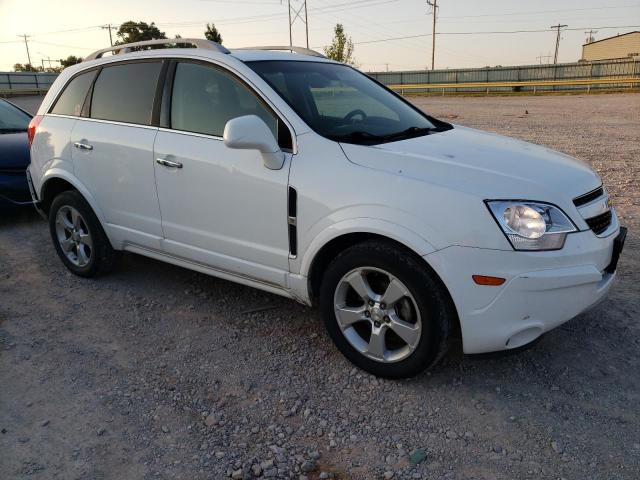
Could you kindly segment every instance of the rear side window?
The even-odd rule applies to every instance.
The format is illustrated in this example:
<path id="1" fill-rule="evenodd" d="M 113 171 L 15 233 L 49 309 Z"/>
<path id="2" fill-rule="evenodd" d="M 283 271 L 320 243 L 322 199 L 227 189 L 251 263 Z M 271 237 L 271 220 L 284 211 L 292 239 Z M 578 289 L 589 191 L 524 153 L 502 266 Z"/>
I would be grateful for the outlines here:
<path id="1" fill-rule="evenodd" d="M 256 115 L 264 121 L 278 139 L 278 122 L 276 117 L 256 96 L 251 90 L 238 80 L 216 68 L 193 63 L 177 63 L 173 87 L 171 107 L 171 127 L 175 129 L 218 136 L 222 136 L 227 121 L 245 115 Z"/>
<path id="2" fill-rule="evenodd" d="M 77 116 L 81 115 L 82 109 L 87 93 L 98 70 L 93 70 L 86 73 L 81 74 L 73 78 L 67 85 L 53 107 L 51 113 L 55 114 Z"/>
<path id="3" fill-rule="evenodd" d="M 101 71 L 94 85 L 90 114 L 91 118 L 147 125 L 151 123 L 152 112 L 157 84 L 161 68 L 161 62 L 141 62 L 139 63 L 128 63 L 105 67 Z"/>

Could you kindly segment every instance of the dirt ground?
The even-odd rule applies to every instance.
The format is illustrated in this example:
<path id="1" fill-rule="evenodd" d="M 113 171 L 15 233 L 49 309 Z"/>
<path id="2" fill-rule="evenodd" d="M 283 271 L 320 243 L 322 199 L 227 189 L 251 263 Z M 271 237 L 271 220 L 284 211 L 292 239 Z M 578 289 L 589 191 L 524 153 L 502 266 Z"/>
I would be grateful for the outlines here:
<path id="1" fill-rule="evenodd" d="M 640 93 L 584 96 L 456 98 L 414 98 L 414 102 L 438 118 L 543 144 L 588 161 L 602 176 L 629 236 L 619 267 L 617 284 L 606 302 L 553 331 L 529 350 L 511 356 L 468 357 L 455 350 L 435 370 L 407 381 L 382 381 L 353 368 L 332 345 L 323 329 L 318 312 L 285 299 L 127 253 L 111 275 L 97 280 L 80 279 L 68 273 L 56 256 L 44 221 L 29 211 L 0 214 L 0 478 L 113 479 L 321 478 L 524 479 L 640 479 L 640 172 Z M 33 111 L 38 99 L 21 99 Z"/>

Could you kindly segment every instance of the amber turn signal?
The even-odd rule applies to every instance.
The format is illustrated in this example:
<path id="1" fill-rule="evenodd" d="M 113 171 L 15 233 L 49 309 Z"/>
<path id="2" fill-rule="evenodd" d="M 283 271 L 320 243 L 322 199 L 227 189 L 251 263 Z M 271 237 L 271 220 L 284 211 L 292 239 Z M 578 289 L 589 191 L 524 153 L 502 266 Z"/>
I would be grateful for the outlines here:
<path id="1" fill-rule="evenodd" d="M 505 282 L 504 278 L 490 276 L 478 275 L 472 275 L 474 282 L 479 285 L 492 286 L 497 286 L 501 285 Z"/>

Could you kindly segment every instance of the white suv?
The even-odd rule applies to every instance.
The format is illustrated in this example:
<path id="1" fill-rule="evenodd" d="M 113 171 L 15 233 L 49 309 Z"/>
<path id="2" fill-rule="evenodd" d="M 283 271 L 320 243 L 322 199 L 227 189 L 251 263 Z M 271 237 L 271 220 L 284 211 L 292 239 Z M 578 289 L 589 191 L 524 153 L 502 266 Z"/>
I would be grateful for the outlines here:
<path id="1" fill-rule="evenodd" d="M 95 276 L 111 267 L 117 250 L 129 251 L 296 299 L 307 305 L 318 304 L 331 337 L 343 354 L 358 366 L 379 376 L 402 377 L 416 374 L 441 358 L 452 335 L 461 335 L 464 353 L 477 353 L 519 348 L 599 302 L 610 290 L 626 230 L 620 227 L 598 175 L 582 162 L 543 147 L 438 121 L 359 71 L 306 49 L 272 47 L 230 50 L 205 40 L 181 39 L 192 48 L 163 48 L 159 40 L 97 51 L 81 64 L 64 70 L 49 91 L 29 129 L 32 162 L 28 171 L 34 200 L 47 217 L 56 251 L 67 268 L 79 276 Z"/>

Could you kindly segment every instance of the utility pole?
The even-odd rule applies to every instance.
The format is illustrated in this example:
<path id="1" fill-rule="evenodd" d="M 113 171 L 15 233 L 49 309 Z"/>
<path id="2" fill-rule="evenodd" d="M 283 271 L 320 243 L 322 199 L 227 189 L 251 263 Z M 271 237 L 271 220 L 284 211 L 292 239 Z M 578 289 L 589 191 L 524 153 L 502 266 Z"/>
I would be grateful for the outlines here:
<path id="1" fill-rule="evenodd" d="M 552 29 L 556 29 L 557 31 L 556 43 L 554 59 L 554 64 L 557 64 L 560 39 L 561 29 L 566 27 L 569 25 L 563 25 L 559 24 L 557 25 L 549 27 Z"/>
<path id="2" fill-rule="evenodd" d="M 292 35 L 292 28 L 298 18 L 299 20 L 305 24 L 306 34 L 306 44 L 309 49 L 309 40 L 308 17 L 307 0 L 304 0 L 298 9 L 291 6 L 291 0 L 288 0 L 289 33 L 290 43 L 290 48 L 294 47 L 293 46 Z M 304 19 L 301 14 L 304 7 Z M 293 11 L 293 17 L 291 16 Z"/>
<path id="3" fill-rule="evenodd" d="M 113 30 L 117 30 L 117 28 L 111 24 L 107 24 L 107 25 L 100 26 L 101 29 L 107 29 L 109 33 L 110 43 L 111 46 L 113 46 L 112 34 L 111 31 Z"/>
<path id="4" fill-rule="evenodd" d="M 290 0 L 288 0 L 288 8 L 289 26 L 289 30 L 290 48 L 292 52 L 293 41 L 292 43 L 292 29 L 291 10 L 291 4 Z"/>
<path id="5" fill-rule="evenodd" d="M 539 64 L 541 64 L 544 62 L 541 60 L 545 59 L 547 60 L 546 63 L 547 64 L 549 64 L 549 59 L 553 56 L 549 55 L 540 55 L 535 58 L 538 60 L 539 60 Z"/>
<path id="6" fill-rule="evenodd" d="M 30 56 L 28 42 L 29 35 L 24 34 L 22 35 L 17 35 L 18 37 L 22 37 L 24 40 L 26 48 L 28 59 L 28 64 L 31 65 L 31 61 Z"/>
<path id="7" fill-rule="evenodd" d="M 308 21 L 308 17 L 307 0 L 304 1 L 305 20 L 306 40 L 306 48 L 309 49 L 309 32 Z"/>
<path id="8" fill-rule="evenodd" d="M 432 33 L 432 53 L 431 66 L 431 70 L 434 70 L 435 62 L 435 52 L 436 30 L 436 26 L 437 8 L 438 8 L 437 4 L 437 0 L 426 0 L 427 5 L 431 7 L 433 16 Z"/>
<path id="9" fill-rule="evenodd" d="M 595 40 L 594 34 L 598 32 L 599 31 L 595 30 L 592 29 L 588 31 L 583 32 L 587 34 L 586 44 L 588 44 L 594 42 Z"/>

